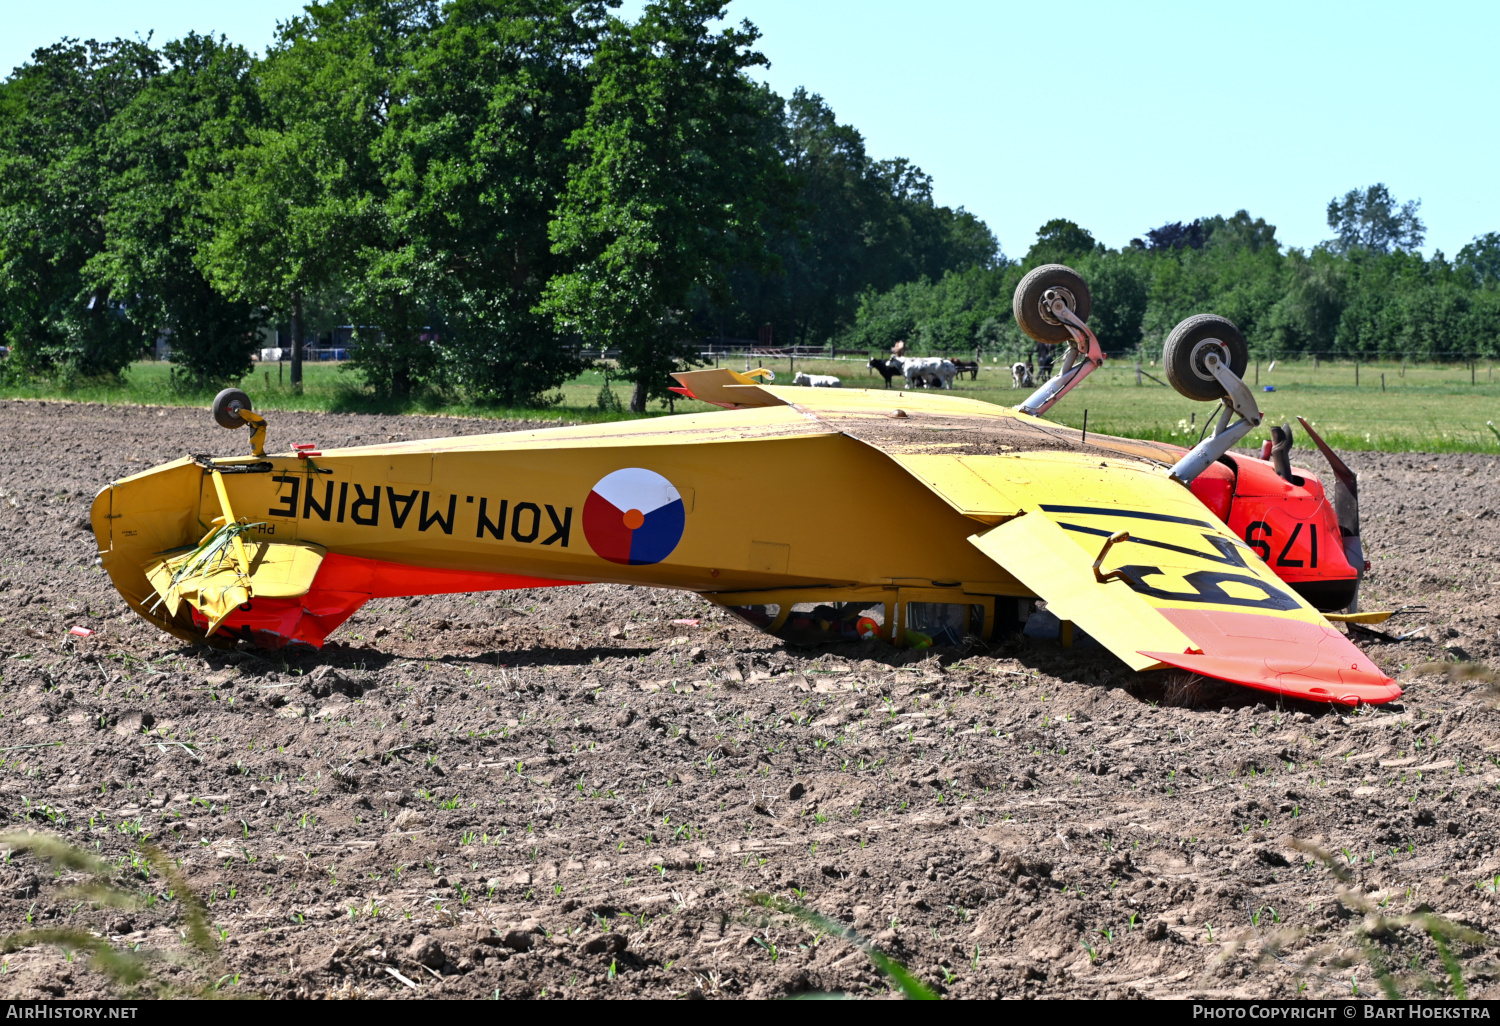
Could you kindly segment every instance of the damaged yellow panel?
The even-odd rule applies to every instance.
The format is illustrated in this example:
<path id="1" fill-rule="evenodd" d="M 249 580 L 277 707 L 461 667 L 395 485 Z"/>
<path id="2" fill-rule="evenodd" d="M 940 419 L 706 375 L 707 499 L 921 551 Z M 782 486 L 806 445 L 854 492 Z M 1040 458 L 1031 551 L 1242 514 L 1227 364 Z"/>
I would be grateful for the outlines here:
<path id="1" fill-rule="evenodd" d="M 976 480 L 991 488 L 990 512 L 1004 516 L 1032 510 L 1051 520 L 1083 556 L 1089 585 L 1097 588 L 1090 566 L 1108 538 L 1122 530 L 1131 536 L 1114 547 L 1106 571 L 1135 561 L 1136 590 L 1158 608 L 1253 610 L 1257 614 L 1323 625 L 1323 617 L 1289 587 L 1186 488 L 1171 479 L 1163 469 L 1142 461 L 1052 452 L 994 456 L 953 456 L 971 477 L 947 473 L 933 488 L 955 507 L 961 501 L 972 508 L 981 498 Z M 933 472 L 931 456 L 908 470 Z M 1037 594 L 1051 601 L 1043 588 Z"/>
<path id="2" fill-rule="evenodd" d="M 1108 456 L 1042 451 L 992 455 L 892 454 L 891 458 L 961 513 L 989 523 L 1031 509 L 1084 506 L 1097 509 L 1165 509 L 1197 521 L 1212 517 L 1188 489 L 1170 480 L 1164 471 L 1151 463 Z"/>
<path id="3" fill-rule="evenodd" d="M 963 466 L 994 489 L 1001 507 L 1014 510 L 1036 508 L 1060 510 L 1074 508 L 1147 510 L 1184 517 L 1196 522 L 1213 519 L 1200 501 L 1185 487 L 1170 479 L 1166 470 L 1147 462 L 1115 457 L 1055 452 L 1026 452 L 1009 455 L 957 457 Z"/>
<path id="4" fill-rule="evenodd" d="M 1183 487 L 1152 463 L 1114 457 L 1054 452 L 1023 452 L 1003 455 L 894 455 L 890 457 L 959 512 L 982 523 L 1005 523 L 969 541 L 1048 604 L 1055 616 L 1077 624 L 1135 670 L 1159 666 L 1170 657 L 1200 655 L 1219 633 L 1214 617 L 1236 625 L 1233 629 L 1277 632 L 1269 623 L 1297 621 L 1310 627 L 1326 626 L 1325 621 Z M 1244 617 L 1254 618 L 1263 627 L 1244 627 Z"/>
<path id="5" fill-rule="evenodd" d="M 198 547 L 149 563 L 143 570 L 170 615 L 175 616 L 184 602 L 201 612 L 215 628 L 232 610 L 253 598 L 290 598 L 307 594 L 327 552 L 320 545 L 243 541 L 251 572 L 247 578 L 240 571 L 230 545 L 235 533 L 220 528 L 211 533 Z"/>
<path id="6" fill-rule="evenodd" d="M 893 454 L 891 458 L 960 513 L 986 523 L 997 523 L 1005 517 L 1017 515 L 1024 508 L 1023 504 L 1006 496 L 984 477 L 974 472 L 962 457 L 950 455 L 910 454 Z"/>

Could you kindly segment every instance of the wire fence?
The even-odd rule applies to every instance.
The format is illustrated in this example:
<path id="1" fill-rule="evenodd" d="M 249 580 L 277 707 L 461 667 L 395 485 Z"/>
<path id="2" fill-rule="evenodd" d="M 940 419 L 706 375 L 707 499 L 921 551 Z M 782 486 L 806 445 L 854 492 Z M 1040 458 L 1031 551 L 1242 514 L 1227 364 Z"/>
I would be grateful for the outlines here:
<path id="1" fill-rule="evenodd" d="M 1494 368 L 1500 358 L 1455 352 L 1433 352 L 1415 356 L 1377 354 L 1369 356 L 1317 351 L 1274 356 L 1254 355 L 1249 378 L 1266 368 L 1289 365 L 1316 371 L 1325 366 L 1346 368 L 1357 377 L 1361 368 L 1394 369 L 1402 375 L 1408 367 L 1437 366 L 1467 369 L 1474 383 L 1494 381 Z M 805 346 L 765 347 L 746 340 L 712 340 L 696 351 L 697 360 L 716 366 L 736 366 L 743 371 L 763 366 L 779 370 L 783 363 L 793 374 L 798 361 L 861 363 L 890 355 L 887 350 Z M 1038 356 L 1035 349 L 1002 350 L 986 349 L 944 350 L 940 348 L 912 355 L 929 355 L 1006 365 Z M 354 345 L 330 347 L 306 347 L 302 355 L 305 362 L 345 362 L 354 355 Z M 1138 349 L 1105 353 L 1114 365 L 1131 364 L 1148 377 L 1153 357 Z M 618 361 L 622 351 L 611 348 L 568 350 L 585 360 L 599 362 Z M 291 348 L 263 348 L 254 356 L 263 363 L 291 361 Z"/>

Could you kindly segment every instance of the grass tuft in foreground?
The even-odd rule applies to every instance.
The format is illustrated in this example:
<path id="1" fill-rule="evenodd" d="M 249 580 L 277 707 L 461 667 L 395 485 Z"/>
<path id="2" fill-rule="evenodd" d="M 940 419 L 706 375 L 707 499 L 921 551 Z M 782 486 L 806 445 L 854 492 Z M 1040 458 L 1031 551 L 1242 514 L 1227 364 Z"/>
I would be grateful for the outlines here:
<path id="1" fill-rule="evenodd" d="M 87 953 L 90 966 L 108 978 L 125 997 L 222 997 L 224 987 L 238 985 L 238 975 L 224 972 L 203 905 L 174 862 L 152 844 L 140 844 L 144 874 L 157 873 L 166 884 L 165 891 L 176 903 L 182 919 L 182 935 L 188 949 L 187 955 L 117 948 L 100 935 L 79 928 L 43 928 L 24 930 L 0 938 L 0 953 L 6 954 L 41 945 L 54 945 L 66 951 Z M 0 836 L 0 846 L 12 854 L 26 851 L 53 864 L 58 880 L 65 874 L 71 879 L 58 896 L 89 905 L 136 910 L 149 903 L 142 895 L 122 888 L 114 882 L 115 867 L 48 834 L 8 833 Z M 168 958 L 178 965 L 186 965 L 201 981 L 188 986 L 159 979 L 152 970 Z"/>
<path id="2" fill-rule="evenodd" d="M 1417 997 L 1467 1000 L 1468 993 L 1459 954 L 1471 959 L 1493 944 L 1489 938 L 1475 930 L 1434 914 L 1424 903 L 1408 914 L 1389 914 L 1387 901 L 1377 902 L 1354 887 L 1353 875 L 1334 855 L 1309 842 L 1295 839 L 1292 844 L 1326 866 L 1338 884 L 1334 897 L 1351 923 L 1325 944 L 1312 948 L 1299 963 L 1291 963 L 1281 951 L 1306 936 L 1305 932 L 1270 926 L 1280 918 L 1267 908 L 1250 915 L 1266 956 L 1291 967 L 1299 977 L 1315 977 L 1349 987 L 1353 996 L 1361 995 L 1357 960 L 1341 953 L 1352 948 L 1360 952 L 1382 995 L 1389 1000 Z M 1333 970 L 1353 969 L 1347 981 L 1313 969 L 1320 960 Z"/>
<path id="3" fill-rule="evenodd" d="M 937 995 L 903 965 L 880 950 L 854 930 L 817 912 L 787 901 L 777 896 L 762 892 L 753 892 L 744 897 L 748 903 L 796 918 L 820 933 L 844 939 L 865 953 L 875 967 L 890 979 L 898 991 L 909 1000 L 938 1000 Z M 814 994 L 807 997 L 831 996 Z"/>

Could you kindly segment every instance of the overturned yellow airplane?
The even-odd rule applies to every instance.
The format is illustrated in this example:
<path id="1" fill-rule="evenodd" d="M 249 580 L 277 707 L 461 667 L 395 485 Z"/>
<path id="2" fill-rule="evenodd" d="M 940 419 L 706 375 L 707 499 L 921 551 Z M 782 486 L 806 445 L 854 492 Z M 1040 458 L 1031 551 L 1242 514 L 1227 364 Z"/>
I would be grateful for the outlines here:
<path id="1" fill-rule="evenodd" d="M 645 420 L 331 450 L 264 453 L 265 422 L 242 393 L 227 389 L 214 404 L 220 424 L 255 428 L 254 456 L 189 456 L 111 484 L 94 501 L 92 521 L 104 567 L 131 608 L 164 631 L 195 641 L 317 645 L 370 598 L 608 582 L 694 591 L 791 644 L 878 638 L 897 645 L 954 643 L 969 635 L 987 639 L 1019 629 L 1038 598 L 1138 671 L 1171 666 L 1289 696 L 1342 704 L 1387 702 L 1402 692 L 1319 612 L 1353 608 L 1363 567 L 1353 475 L 1322 444 L 1337 477 L 1333 502 L 1315 477 L 1286 461 L 1287 436 L 1269 461 L 1227 454 L 1261 416 L 1243 382 L 1245 342 L 1226 320 L 1190 318 L 1167 341 L 1167 371 L 1185 395 L 1224 403 L 1215 433 L 1193 450 L 1066 429 L 1039 416 L 1104 360 L 1087 325 L 1088 289 L 1071 271 L 1054 265 L 1031 273 L 1016 294 L 1017 317 L 1030 334 L 1069 345 L 1063 369 L 1017 410 L 926 391 L 780 388 L 725 369 L 679 373 L 680 391 L 726 409 Z"/>

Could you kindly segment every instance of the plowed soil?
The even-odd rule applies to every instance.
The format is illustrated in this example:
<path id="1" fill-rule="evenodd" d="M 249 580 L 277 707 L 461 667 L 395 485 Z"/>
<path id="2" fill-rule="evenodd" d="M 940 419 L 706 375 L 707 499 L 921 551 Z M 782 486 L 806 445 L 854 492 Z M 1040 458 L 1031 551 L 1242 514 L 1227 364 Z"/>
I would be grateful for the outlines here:
<path id="1" fill-rule="evenodd" d="M 87 876 L 17 849 L 0 863 L 0 931 L 79 929 L 153 960 L 146 993 L 202 987 L 273 997 L 778 997 L 819 990 L 875 997 L 895 993 L 859 945 L 885 950 L 943 996 L 1379 996 L 1379 971 L 1405 995 L 1455 992 L 1431 934 L 1443 930 L 1469 996 L 1500 997 L 1493 939 L 1500 935 L 1500 715 L 1486 665 L 1500 659 L 1495 567 L 1500 555 L 1500 484 L 1492 457 L 1356 454 L 1371 559 L 1366 606 L 1416 606 L 1357 642 L 1408 690 L 1400 705 L 1356 712 L 1269 703 L 1249 690 L 1169 674 L 1135 675 L 1098 648 L 1030 638 L 913 653 L 869 645 L 795 650 L 727 619 L 696 596 L 611 586 L 380 602 L 364 608 L 320 653 L 215 652 L 169 639 L 127 611 L 98 567 L 86 511 L 101 485 L 192 450 L 240 446 L 201 411 L 0 402 L 0 807 L 11 830 L 50 833 L 107 861 L 109 886 L 135 897 L 135 907 L 103 907 L 75 889 Z M 271 439 L 331 445 L 494 431 L 494 421 L 276 414 Z M 119 992 L 86 954 L 40 943 L 0 959 L 0 995 L 80 998 Z M 753 903 L 760 892 L 846 925 L 858 941 Z M 206 955 L 186 943 L 193 895 L 204 904 L 216 950 Z M 141 843 L 157 844 L 180 879 L 148 866 Z"/>

